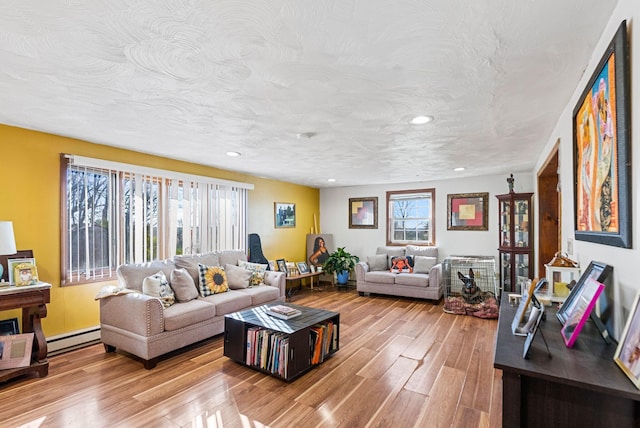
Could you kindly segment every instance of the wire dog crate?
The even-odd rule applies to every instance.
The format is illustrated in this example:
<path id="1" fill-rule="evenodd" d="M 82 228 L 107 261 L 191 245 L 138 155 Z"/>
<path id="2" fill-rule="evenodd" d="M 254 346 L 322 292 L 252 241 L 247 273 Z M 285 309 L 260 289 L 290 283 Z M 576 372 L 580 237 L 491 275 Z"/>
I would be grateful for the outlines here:
<path id="1" fill-rule="evenodd" d="M 464 313 L 462 307 L 464 303 L 462 292 L 464 285 L 463 281 L 458 276 L 458 272 L 464 275 L 469 275 L 469 269 L 473 270 L 475 284 L 479 290 L 479 303 L 486 298 L 497 298 L 496 265 L 495 258 L 490 256 L 449 256 L 443 262 L 443 278 L 445 287 L 444 304 L 444 310 L 448 312 L 457 313 Z"/>

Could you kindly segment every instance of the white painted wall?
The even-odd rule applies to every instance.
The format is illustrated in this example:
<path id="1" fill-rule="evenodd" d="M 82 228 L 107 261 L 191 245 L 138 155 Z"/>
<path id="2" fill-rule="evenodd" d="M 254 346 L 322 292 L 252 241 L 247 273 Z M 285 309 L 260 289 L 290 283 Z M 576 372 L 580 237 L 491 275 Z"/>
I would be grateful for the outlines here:
<path id="1" fill-rule="evenodd" d="M 562 228 L 564 236 L 563 250 L 567 251 L 570 247 L 567 239 L 573 239 L 574 221 L 573 137 L 572 122 L 573 110 L 608 45 L 611 41 L 622 20 L 627 20 L 631 65 L 631 87 L 636 89 L 631 92 L 631 149 L 632 171 L 631 175 L 632 203 L 632 249 L 625 249 L 581 241 L 574 241 L 571 257 L 578 260 L 581 267 L 585 268 L 593 260 L 609 264 L 614 267 L 612 282 L 606 290 L 607 297 L 615 302 L 615 316 L 614 337 L 619 337 L 627 317 L 627 313 L 635 295 L 640 289 L 637 264 L 640 260 L 640 250 L 638 246 L 638 228 L 640 216 L 640 199 L 638 195 L 638 183 L 640 168 L 635 160 L 640 152 L 640 141 L 638 130 L 640 126 L 640 92 L 637 88 L 640 84 L 640 34 L 633 21 L 640 18 L 640 3 L 636 0 L 620 0 L 594 52 L 581 80 L 577 83 L 574 93 L 550 135 L 545 151 L 541 154 L 536 167 L 536 172 L 546 159 L 556 141 L 560 138 L 560 148 L 559 157 L 562 198 Z"/>
<path id="2" fill-rule="evenodd" d="M 369 186 L 330 188 L 320 189 L 320 225 L 322 233 L 333 233 L 336 248 L 345 246 L 348 251 L 366 260 L 367 256 L 375 254 L 376 247 L 386 245 L 386 191 L 435 188 L 435 204 L 436 244 L 439 248 L 439 256 L 441 260 L 450 255 L 483 255 L 494 256 L 498 263 L 498 233 L 497 200 L 494 195 L 508 193 L 507 175 L 462 178 L 450 180 Z M 488 231 L 447 231 L 447 194 L 489 192 Z M 378 229 L 349 229 L 349 197 L 378 197 Z M 532 173 L 514 173 L 515 183 L 514 192 L 533 192 L 534 184 Z"/>

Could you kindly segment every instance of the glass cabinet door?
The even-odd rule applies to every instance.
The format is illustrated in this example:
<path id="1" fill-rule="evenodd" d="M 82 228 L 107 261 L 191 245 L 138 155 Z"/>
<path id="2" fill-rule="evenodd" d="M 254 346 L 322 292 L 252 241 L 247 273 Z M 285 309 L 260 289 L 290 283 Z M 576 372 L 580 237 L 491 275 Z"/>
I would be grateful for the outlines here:
<path id="1" fill-rule="evenodd" d="M 511 246 L 511 239 L 510 235 L 511 223 L 511 203 L 508 201 L 500 201 L 500 236 L 501 234 L 500 246 L 507 247 Z"/>
<path id="2" fill-rule="evenodd" d="M 502 284 L 502 290 L 506 290 L 508 291 L 512 290 L 511 283 L 511 253 L 504 252 L 500 254 L 500 264 Z"/>
<path id="3" fill-rule="evenodd" d="M 529 248 L 531 245 L 529 230 L 529 200 L 519 200 L 515 202 L 514 223 L 514 234 L 515 234 L 513 246 L 517 248 Z"/>

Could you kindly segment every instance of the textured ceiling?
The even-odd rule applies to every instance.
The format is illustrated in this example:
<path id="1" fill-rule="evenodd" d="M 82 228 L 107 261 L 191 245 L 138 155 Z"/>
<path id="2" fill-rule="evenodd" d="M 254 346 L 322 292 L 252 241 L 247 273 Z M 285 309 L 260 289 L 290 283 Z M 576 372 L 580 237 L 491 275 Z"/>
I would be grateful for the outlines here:
<path id="1" fill-rule="evenodd" d="M 26 128 L 316 187 L 407 182 L 531 170 L 589 61 L 616 2 L 597 0 L 392 0 L 294 0 L 278 1 L 218 0 L 146 1 L 124 0 L 25 0 L 0 2 L 0 122 Z M 433 123 L 418 126 L 407 123 L 417 113 L 435 116 Z M 231 150 L 243 153 L 237 159 L 223 155 Z M 458 166 L 467 167 L 463 173 L 452 172 Z"/>

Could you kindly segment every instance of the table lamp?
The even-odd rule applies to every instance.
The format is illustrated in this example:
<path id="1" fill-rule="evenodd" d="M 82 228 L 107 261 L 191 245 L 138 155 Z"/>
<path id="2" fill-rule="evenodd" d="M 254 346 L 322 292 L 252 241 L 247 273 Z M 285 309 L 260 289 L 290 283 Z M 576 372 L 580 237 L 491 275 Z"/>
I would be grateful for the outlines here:
<path id="1" fill-rule="evenodd" d="M 0 221 L 0 255 L 7 255 L 14 254 L 17 252 L 14 233 L 13 228 L 13 223 L 10 221 Z M 4 271 L 4 267 L 0 262 L 0 278 L 2 278 Z"/>

